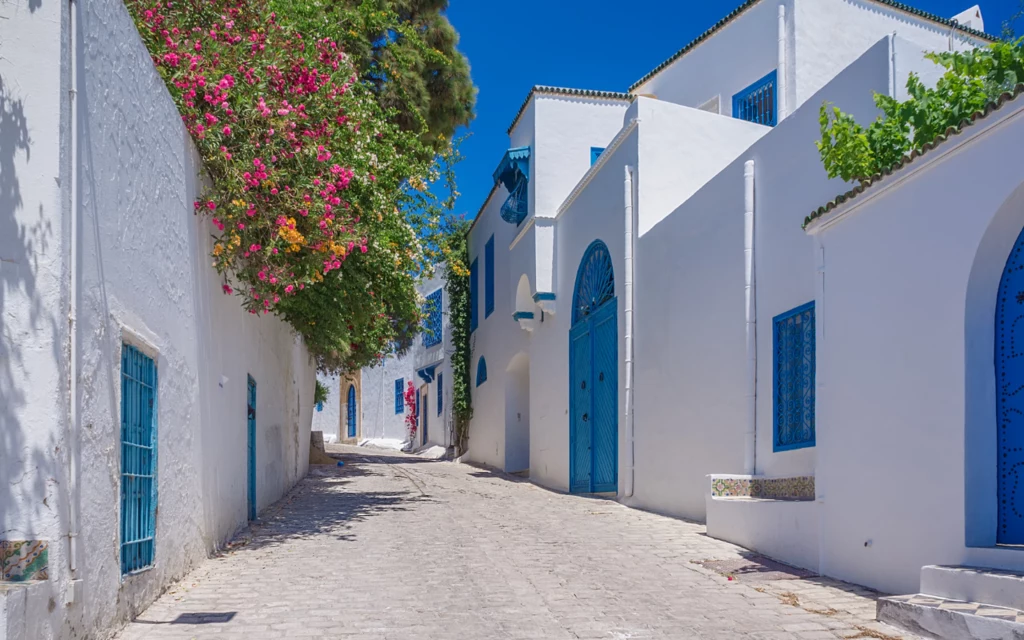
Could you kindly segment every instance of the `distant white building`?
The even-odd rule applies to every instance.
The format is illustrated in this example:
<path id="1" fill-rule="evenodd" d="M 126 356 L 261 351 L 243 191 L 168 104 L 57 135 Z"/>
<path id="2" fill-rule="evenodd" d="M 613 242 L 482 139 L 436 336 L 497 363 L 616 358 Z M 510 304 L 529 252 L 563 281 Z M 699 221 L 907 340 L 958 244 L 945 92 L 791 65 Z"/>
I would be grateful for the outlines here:
<path id="1" fill-rule="evenodd" d="M 923 53 L 986 45 L 978 6 L 948 20 L 888 0 L 750 0 L 622 93 L 537 86 L 530 92 L 509 129 L 509 150 L 498 160 L 493 189 L 470 229 L 473 403 L 467 458 L 512 472 L 527 471 L 536 483 L 566 492 L 611 494 L 626 504 L 707 522 L 709 533 L 797 565 L 887 591 L 916 592 L 922 566 L 941 562 L 1024 569 L 1020 553 L 996 545 L 1024 543 L 1024 517 L 996 506 L 1013 497 L 1005 479 L 997 481 L 997 406 L 997 379 L 992 368 L 996 286 L 1024 218 L 1014 203 L 1024 172 L 1013 158 L 1018 107 L 1006 107 L 963 135 L 991 153 L 961 151 L 956 140 L 812 223 L 807 234 L 801 226 L 807 213 L 850 187 L 827 177 L 816 149 L 821 103 L 833 102 L 866 124 L 877 115 L 872 93 L 903 97 L 910 72 L 932 82 L 942 72 Z M 972 286 L 980 259 L 987 278 L 977 293 Z"/>
<path id="2" fill-rule="evenodd" d="M 279 319 L 251 315 L 222 290 L 223 281 L 210 265 L 210 223 L 193 214 L 193 203 L 201 191 L 202 164 L 177 111 L 124 5 L 116 0 L 6 4 L 0 30 L 4 58 L 0 67 L 0 496 L 0 639 L 106 638 L 284 494 L 306 474 L 316 368 L 303 342 Z"/>

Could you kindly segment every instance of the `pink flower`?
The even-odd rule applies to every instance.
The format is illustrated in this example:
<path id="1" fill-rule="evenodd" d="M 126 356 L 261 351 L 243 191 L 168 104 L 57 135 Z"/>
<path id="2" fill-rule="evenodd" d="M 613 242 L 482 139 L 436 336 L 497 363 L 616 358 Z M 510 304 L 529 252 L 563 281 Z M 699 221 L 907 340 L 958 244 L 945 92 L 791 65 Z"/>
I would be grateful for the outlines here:
<path id="1" fill-rule="evenodd" d="M 232 294 L 233 292 L 232 288 L 229 285 L 225 284 L 222 287 L 222 288 L 225 294 Z"/>
<path id="2" fill-rule="evenodd" d="M 230 136 L 232 133 L 230 126 L 225 126 L 222 131 L 225 136 Z"/>
<path id="3" fill-rule="evenodd" d="M 292 285 L 288 285 L 285 289 L 286 293 L 290 293 L 294 290 L 294 286 Z"/>

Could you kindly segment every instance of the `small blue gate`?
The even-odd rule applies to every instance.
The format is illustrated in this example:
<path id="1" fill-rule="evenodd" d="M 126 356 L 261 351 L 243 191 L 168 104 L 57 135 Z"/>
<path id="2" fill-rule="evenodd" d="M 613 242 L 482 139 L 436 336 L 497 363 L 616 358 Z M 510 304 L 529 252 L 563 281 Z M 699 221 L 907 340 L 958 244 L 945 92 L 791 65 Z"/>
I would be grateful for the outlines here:
<path id="1" fill-rule="evenodd" d="M 257 516 L 256 481 L 256 383 L 250 374 L 248 378 L 247 397 L 247 427 L 248 437 L 247 490 L 248 520 L 256 520 Z"/>
<path id="2" fill-rule="evenodd" d="M 356 418 L 357 414 L 356 395 L 354 385 L 350 385 L 348 392 L 347 403 L 347 438 L 356 438 Z"/>
<path id="3" fill-rule="evenodd" d="M 995 322 L 995 354 L 998 436 L 998 519 L 997 542 L 1001 544 L 1024 544 L 1024 478 L 1024 231 L 1017 239 L 1005 266 L 999 288 Z"/>
<path id="4" fill-rule="evenodd" d="M 576 493 L 617 492 L 617 410 L 618 394 L 617 371 L 617 300 L 615 296 L 613 268 L 607 247 L 601 241 L 594 241 L 585 253 L 578 272 L 574 291 L 570 339 L 570 491 Z"/>

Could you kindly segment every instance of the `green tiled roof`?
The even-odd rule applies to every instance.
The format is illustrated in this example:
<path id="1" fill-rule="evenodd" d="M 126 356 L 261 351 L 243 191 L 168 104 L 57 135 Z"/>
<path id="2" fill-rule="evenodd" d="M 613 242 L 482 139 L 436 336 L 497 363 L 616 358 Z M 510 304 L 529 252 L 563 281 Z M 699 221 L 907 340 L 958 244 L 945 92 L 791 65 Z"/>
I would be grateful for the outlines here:
<path id="1" fill-rule="evenodd" d="M 533 96 L 538 93 L 547 94 L 611 100 L 632 100 L 633 96 L 627 93 L 557 87 L 540 85 L 536 85 L 531 90 L 523 102 L 507 131 L 509 136 L 517 124 Z"/>
<path id="2" fill-rule="evenodd" d="M 641 85 L 716 33 L 750 8 L 762 0 L 747 0 L 738 7 L 724 17 L 715 24 L 639 80 L 629 87 L 629 91 L 633 92 Z M 892 0 L 869 0 L 950 28 L 957 26 L 957 30 L 983 40 L 996 41 L 995 37 L 977 30 L 957 25 L 953 21 L 925 11 L 920 10 L 903 3 Z"/>
<path id="3" fill-rule="evenodd" d="M 803 220 L 804 229 L 815 220 L 836 209 L 844 203 L 855 198 L 883 179 L 908 165 L 918 158 L 931 151 L 976 122 L 985 118 L 993 112 L 998 110 L 1005 104 L 1014 100 L 1024 92 L 1024 83 L 1018 85 L 1011 91 L 1004 92 L 996 99 L 988 103 L 985 108 L 976 112 L 969 117 L 962 120 L 958 125 L 950 127 L 933 141 L 903 157 L 892 166 L 866 180 L 860 182 L 857 186 L 815 210 Z"/>

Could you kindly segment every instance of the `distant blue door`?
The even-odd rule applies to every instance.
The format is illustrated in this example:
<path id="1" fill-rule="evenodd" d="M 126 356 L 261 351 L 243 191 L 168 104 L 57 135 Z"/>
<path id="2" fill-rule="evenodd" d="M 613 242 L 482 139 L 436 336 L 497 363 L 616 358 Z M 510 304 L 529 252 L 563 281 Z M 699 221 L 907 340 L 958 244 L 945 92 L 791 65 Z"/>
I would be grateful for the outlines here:
<path id="1" fill-rule="evenodd" d="M 247 492 L 248 520 L 256 520 L 257 516 L 256 481 L 256 381 L 248 375 L 247 400 L 247 440 L 248 444 L 247 475 Z"/>
<path id="2" fill-rule="evenodd" d="M 347 438 L 356 438 L 356 417 L 357 413 L 356 400 L 356 395 L 354 385 L 350 385 L 348 392 L 347 405 Z"/>
<path id="3" fill-rule="evenodd" d="M 610 256 L 606 246 L 599 241 L 592 244 L 585 254 L 578 272 L 574 294 L 570 336 L 570 491 L 576 493 L 617 492 L 617 407 L 618 395 L 617 372 L 617 300 L 614 294 L 614 278 Z"/>
<path id="4" fill-rule="evenodd" d="M 428 442 L 428 420 L 429 412 L 428 408 L 429 400 L 429 395 L 427 387 L 424 387 L 422 405 L 422 442 L 425 446 Z"/>
<path id="5" fill-rule="evenodd" d="M 1024 232 L 1018 237 L 1006 264 L 1001 280 L 997 302 L 995 329 L 995 361 L 997 384 L 998 459 L 998 521 L 997 542 L 1001 544 L 1024 544 Z"/>

